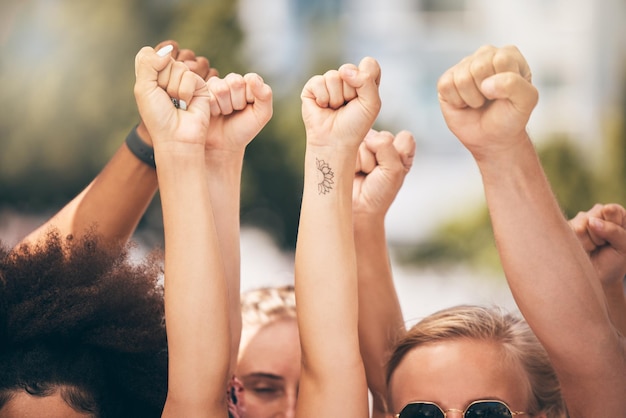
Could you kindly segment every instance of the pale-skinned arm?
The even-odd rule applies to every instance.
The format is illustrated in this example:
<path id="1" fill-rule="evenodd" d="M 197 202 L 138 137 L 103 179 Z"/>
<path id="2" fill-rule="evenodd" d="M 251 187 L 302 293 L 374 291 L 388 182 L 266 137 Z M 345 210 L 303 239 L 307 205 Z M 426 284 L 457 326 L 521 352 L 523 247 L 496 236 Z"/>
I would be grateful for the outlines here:
<path id="1" fill-rule="evenodd" d="M 216 226 L 229 287 L 231 334 L 231 373 L 234 373 L 241 332 L 240 289 L 240 197 L 242 166 L 246 147 L 272 117 L 272 90 L 258 74 L 250 73 L 245 75 L 230 74 L 222 79 L 213 76 L 207 83 L 212 96 L 211 103 L 211 121 L 206 143 L 206 169 Z"/>
<path id="2" fill-rule="evenodd" d="M 153 140 L 163 211 L 165 238 L 165 311 L 168 345 L 168 394 L 163 413 L 164 417 L 227 417 L 226 390 L 230 376 L 230 343 L 228 287 L 217 234 L 208 182 L 206 178 L 205 146 L 210 122 L 210 103 L 209 92 L 204 80 L 170 57 L 157 55 L 152 48 L 144 48 L 137 54 L 135 94 L 139 110 Z M 187 101 L 187 110 L 177 109 L 171 104 L 170 97 Z"/>
<path id="3" fill-rule="evenodd" d="M 415 153 L 415 140 L 409 132 L 404 131 L 395 136 L 388 132 L 378 132 L 371 129 L 360 147 L 353 189 L 353 208 L 355 245 L 357 261 L 359 304 L 359 330 L 360 348 L 365 367 L 368 385 L 372 398 L 372 418 L 382 418 L 386 416 L 387 409 L 386 364 L 393 345 L 405 330 L 403 318 L 393 279 L 386 238 L 385 217 L 411 167 Z"/>
<path id="4" fill-rule="evenodd" d="M 448 126 L 475 158 L 481 173 L 498 249 L 507 280 L 519 308 L 548 353 L 557 372 L 571 417 L 620 416 L 626 408 L 626 360 L 624 343 L 610 319 L 607 305 L 595 269 L 563 215 L 546 178 L 533 145 L 526 131 L 526 125 L 539 96 L 531 81 L 530 68 L 516 47 L 484 47 L 446 72 L 440 79 L 438 85 L 441 108 Z"/>
<path id="5" fill-rule="evenodd" d="M 352 190 L 358 147 L 372 125 L 380 109 L 378 90 L 380 71 L 377 61 L 366 57 L 357 67 L 347 64 L 336 70 L 311 78 L 304 87 L 302 94 L 302 113 L 307 137 L 303 197 L 295 260 L 295 283 L 297 315 L 302 349 L 302 367 L 296 416 L 301 417 L 328 416 L 367 417 L 369 413 L 365 372 L 359 349 L 358 328 L 358 289 L 352 213 Z"/>

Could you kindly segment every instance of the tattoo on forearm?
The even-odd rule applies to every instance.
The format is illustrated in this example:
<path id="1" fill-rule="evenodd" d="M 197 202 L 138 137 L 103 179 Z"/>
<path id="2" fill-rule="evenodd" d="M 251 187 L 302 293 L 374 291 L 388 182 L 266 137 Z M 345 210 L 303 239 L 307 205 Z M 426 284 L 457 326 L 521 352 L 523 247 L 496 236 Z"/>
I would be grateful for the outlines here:
<path id="1" fill-rule="evenodd" d="M 316 164 L 318 172 L 318 194 L 325 194 L 329 193 L 332 189 L 334 174 L 332 170 L 328 164 L 324 160 L 316 159 Z"/>

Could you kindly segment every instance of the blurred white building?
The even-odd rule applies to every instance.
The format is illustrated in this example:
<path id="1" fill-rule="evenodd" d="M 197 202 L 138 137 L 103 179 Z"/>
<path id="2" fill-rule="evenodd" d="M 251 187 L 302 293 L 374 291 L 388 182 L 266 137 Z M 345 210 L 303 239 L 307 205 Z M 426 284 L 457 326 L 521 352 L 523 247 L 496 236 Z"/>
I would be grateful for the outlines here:
<path id="1" fill-rule="evenodd" d="M 440 115 L 436 92 L 436 81 L 443 71 L 484 44 L 499 46 L 510 44 L 518 46 L 529 62 L 540 94 L 540 103 L 533 115 L 531 126 L 534 137 L 539 140 L 555 133 L 564 133 L 583 143 L 592 143 L 602 138 L 605 119 L 622 94 L 626 71 L 626 4 L 620 0 L 593 2 L 586 0 L 273 0 L 268 1 L 241 0 L 241 18 L 248 35 L 248 54 L 260 71 L 281 82 L 282 87 L 299 88 L 316 67 L 316 61 L 338 58 L 340 62 L 356 62 L 366 54 L 379 60 L 383 69 L 382 93 L 384 102 L 380 121 L 391 129 L 407 128 L 413 131 L 426 152 L 448 152 L 460 149 L 449 133 Z"/>
<path id="2" fill-rule="evenodd" d="M 363 56 L 373 56 L 381 63 L 383 73 L 381 87 L 383 104 L 378 126 L 393 131 L 409 128 L 418 140 L 418 153 L 412 170 L 387 218 L 389 240 L 399 242 L 415 242 L 431 233 L 440 221 L 456 215 L 483 199 L 481 179 L 469 155 L 447 129 L 440 112 L 436 89 L 437 80 L 445 70 L 484 44 L 497 46 L 516 45 L 527 58 L 540 94 L 539 103 L 532 116 L 529 128 L 535 141 L 542 141 L 556 134 L 564 134 L 584 147 L 589 156 L 597 157 L 606 124 L 623 94 L 626 75 L 626 4 L 621 0 L 590 1 L 586 0 L 270 0 L 264 1 L 240 0 L 242 25 L 247 33 L 247 53 L 255 69 L 271 81 L 276 95 L 298 92 L 309 77 L 339 62 L 358 62 Z"/>

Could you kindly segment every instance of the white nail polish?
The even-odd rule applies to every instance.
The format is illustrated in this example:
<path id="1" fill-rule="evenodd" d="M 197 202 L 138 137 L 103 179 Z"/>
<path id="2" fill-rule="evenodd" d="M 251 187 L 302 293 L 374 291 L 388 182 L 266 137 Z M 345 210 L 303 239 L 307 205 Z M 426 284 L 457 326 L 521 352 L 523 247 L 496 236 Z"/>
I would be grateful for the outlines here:
<path id="1" fill-rule="evenodd" d="M 182 110 L 187 110 L 187 105 L 186 101 L 182 100 L 179 100 L 179 108 Z"/>
<path id="2" fill-rule="evenodd" d="M 170 44 L 163 47 L 157 51 L 157 55 L 161 56 L 162 57 L 167 55 L 173 51 L 173 45 Z"/>

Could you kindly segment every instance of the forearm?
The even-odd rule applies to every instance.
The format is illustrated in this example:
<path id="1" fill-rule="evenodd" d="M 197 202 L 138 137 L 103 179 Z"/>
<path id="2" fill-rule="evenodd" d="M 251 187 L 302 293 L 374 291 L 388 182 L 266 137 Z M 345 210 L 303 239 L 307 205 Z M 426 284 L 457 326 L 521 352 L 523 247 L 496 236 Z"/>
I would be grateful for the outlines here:
<path id="1" fill-rule="evenodd" d="M 361 353 L 364 363 L 368 385 L 373 397 L 373 410 L 383 416 L 386 411 L 386 363 L 394 343 L 405 330 L 401 309 L 394 285 L 386 239 L 384 223 L 384 217 L 378 217 L 369 215 L 355 215 L 354 224 L 354 233 L 357 263 L 359 302 L 359 336 Z"/>
<path id="2" fill-rule="evenodd" d="M 600 286 L 591 263 L 565 219 L 552 192 L 531 142 L 527 140 L 507 156 L 490 159 L 479 163 L 497 244 L 506 275 L 519 307 L 540 338 L 549 344 L 552 340 L 560 340 L 563 345 L 563 339 L 579 339 L 580 328 L 592 333 L 599 332 L 598 325 L 607 323 L 607 312 L 603 302 Z M 564 323 L 575 325 L 577 329 L 563 327 Z M 568 293 L 567 297 L 563 297 L 564 288 Z"/>
<path id="3" fill-rule="evenodd" d="M 505 156 L 500 155 L 479 163 L 498 248 L 505 273 L 514 297 L 521 311 L 549 354 L 561 381 L 570 411 L 590 411 L 598 407 L 607 417 L 620 408 L 616 403 L 625 383 L 624 347 L 611 324 L 601 288 L 590 260 L 567 223 L 551 191 L 531 142 L 527 139 Z M 601 389 L 604 397 L 593 403 L 589 397 Z"/>
<path id="4" fill-rule="evenodd" d="M 42 239 L 51 228 L 56 228 L 62 236 L 71 235 L 79 237 L 89 230 L 94 227 L 106 242 L 123 244 L 130 238 L 157 190 L 157 179 L 155 170 L 138 160 L 129 150 L 124 143 L 114 155 L 97 177 L 78 195 L 49 220 L 26 237 L 22 242 L 36 242 Z"/>
<path id="5" fill-rule="evenodd" d="M 241 334 L 240 285 L 240 200 L 241 178 L 244 150 L 242 149 L 240 153 L 226 152 L 224 154 L 216 153 L 207 154 L 206 168 L 210 194 L 212 198 L 213 213 L 228 285 L 230 313 L 231 347 L 231 372 L 234 372 Z"/>
<path id="6" fill-rule="evenodd" d="M 364 372 L 359 352 L 358 333 L 358 293 L 356 273 L 356 258 L 354 249 L 351 202 L 352 179 L 356 155 L 313 149 L 306 149 L 304 189 L 295 265 L 297 311 L 303 357 L 299 404 L 299 411 L 310 408 L 324 416 L 332 416 L 339 412 L 338 405 L 344 405 L 344 413 L 362 415 L 361 407 L 367 407 L 367 397 Z M 334 173 L 332 190 L 318 189 L 321 179 L 318 175 L 317 161 L 324 161 Z M 345 396 L 351 400 L 349 409 L 345 410 Z M 300 405 L 300 398 L 309 402 Z M 357 383 L 362 379 L 362 385 Z"/>
<path id="7" fill-rule="evenodd" d="M 169 379 L 168 400 L 173 399 L 174 404 L 193 405 L 199 402 L 222 402 L 229 377 L 230 334 L 228 318 L 229 302 L 224 296 L 228 291 L 213 217 L 208 184 L 205 178 L 205 160 L 202 152 L 199 156 L 158 160 L 157 163 L 163 211 L 165 238 L 165 309 L 167 326 L 169 357 Z M 211 398 L 217 394 L 221 394 L 218 399 Z M 184 402 L 175 402 L 182 398 Z"/>
<path id="8" fill-rule="evenodd" d="M 298 240 L 296 251 L 296 295 L 298 302 L 298 319 L 302 322 L 303 348 L 315 347 L 312 353 L 320 353 L 322 360 L 327 361 L 334 358 L 326 351 L 328 336 L 341 335 L 354 324 L 354 335 L 344 337 L 352 343 L 357 342 L 357 303 L 356 256 L 354 250 L 350 192 L 351 188 L 351 177 L 341 171 L 347 171 L 345 157 L 340 155 L 325 155 L 317 151 L 306 150 L 304 189 Z M 319 193 L 318 186 L 320 179 L 317 173 L 316 160 L 324 161 L 334 173 L 334 184 L 328 193 Z M 346 352 L 350 352 L 353 347 L 346 347 Z M 317 365 L 323 362 L 317 361 L 312 363 Z"/>

